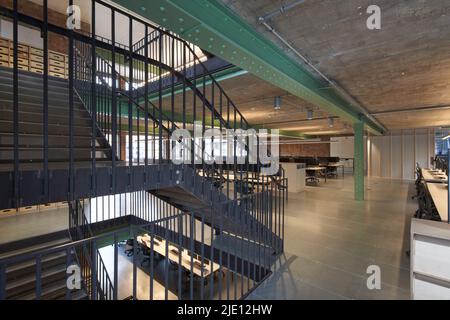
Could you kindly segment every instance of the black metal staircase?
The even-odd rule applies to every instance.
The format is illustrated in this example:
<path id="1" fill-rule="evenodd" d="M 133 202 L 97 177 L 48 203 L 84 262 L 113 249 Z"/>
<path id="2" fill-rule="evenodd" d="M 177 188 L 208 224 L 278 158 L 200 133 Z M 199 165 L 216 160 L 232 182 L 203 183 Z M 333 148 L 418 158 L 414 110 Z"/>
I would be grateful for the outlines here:
<path id="1" fill-rule="evenodd" d="M 43 76 L 32 72 L 19 71 L 19 121 L 18 125 L 19 141 L 18 151 L 21 163 L 40 163 L 44 162 L 43 147 L 43 100 L 42 96 L 43 84 Z M 69 121 L 67 117 L 67 103 L 69 88 L 69 84 L 67 80 L 52 77 L 49 82 L 48 115 L 48 162 L 69 162 Z M 4 164 L 11 164 L 14 159 L 13 151 L 14 147 L 13 136 L 13 104 L 12 89 L 13 69 L 0 67 L 0 162 Z M 74 153 L 76 162 L 87 162 L 92 160 L 92 129 L 90 116 L 80 100 L 76 99 L 74 106 Z M 97 161 L 110 160 L 111 151 L 107 141 L 98 133 L 94 140 L 97 146 L 95 157 Z"/>
<path id="2" fill-rule="evenodd" d="M 5 290 L 5 299 L 12 300 L 58 300 L 65 299 L 70 292 L 72 300 L 83 300 L 88 298 L 87 293 L 85 289 L 67 291 L 67 268 L 68 262 L 77 264 L 77 259 L 75 253 L 70 250 L 48 254 L 41 256 L 39 260 L 29 259 L 10 264 L 6 269 L 5 275 L 8 280 Z M 22 247 L 15 247 L 14 250 L 0 253 L 0 259 L 7 259 L 18 254 L 25 255 L 30 252 L 67 244 L 71 242 L 69 234 L 58 233 L 58 236 L 54 235 L 50 241 L 40 241 L 37 239 Z M 40 288 L 38 288 L 38 280 Z"/>
<path id="3" fill-rule="evenodd" d="M 48 28 L 66 38 L 69 44 L 69 65 L 68 80 L 18 70 L 18 61 L 11 68 L 0 68 L 0 180 L 0 209 L 63 201 L 69 201 L 70 227 L 73 242 L 45 253 L 62 258 L 73 255 L 82 270 L 85 291 L 77 297 L 108 300 L 117 298 L 117 277 L 112 282 L 96 246 L 100 237 L 92 233 L 79 201 L 146 192 L 180 211 L 175 215 L 153 219 L 133 213 L 146 227 L 141 227 L 140 232 L 146 231 L 152 236 L 167 234 L 180 251 L 188 245 L 193 265 L 193 254 L 200 254 L 203 268 L 205 252 L 204 232 L 211 232 L 208 259 L 230 270 L 243 276 L 248 283 L 260 281 L 270 268 L 270 256 L 283 251 L 284 204 L 287 198 L 286 179 L 281 167 L 274 176 L 261 173 L 264 166 L 258 154 L 254 163 L 251 158 L 251 140 L 248 135 L 228 137 L 225 132 L 251 129 L 250 125 L 214 77 L 207 62 L 197 56 L 195 47 L 170 32 L 149 24 L 102 2 L 95 0 L 97 4 L 111 8 L 113 26 L 116 11 L 130 18 L 130 35 L 133 22 L 144 25 L 147 35 L 135 45 L 131 36 L 129 46 L 117 45 L 114 29 L 109 41 L 92 34 L 67 30 L 33 18 L 19 16 L 5 9 L 1 13 L 12 18 L 16 27 L 21 22 L 42 30 Z M 20 274 L 20 269 L 8 270 L 10 264 L 22 263 L 20 256 L 0 261 L 0 298 L 33 297 L 24 290 L 7 287 L 10 280 Z M 31 253 L 30 258 L 36 262 L 28 268 L 39 269 L 40 288 L 35 290 L 39 298 L 55 298 L 54 291 L 45 292 L 44 277 L 47 265 L 61 267 L 55 259 L 41 260 L 40 253 Z M 202 135 L 210 129 L 217 131 L 209 140 L 196 137 L 174 136 L 181 131 L 193 134 L 198 130 Z M 148 205 L 148 200 L 132 202 L 136 208 Z M 59 276 L 49 271 L 50 280 L 59 280 Z M 179 291 L 181 299 L 181 266 L 179 266 Z M 200 225 L 201 241 L 196 234 L 196 224 Z M 114 235 L 112 241 L 117 251 L 117 234 Z M 191 275 L 191 299 L 193 295 L 193 275 Z M 14 40 L 14 50 L 18 49 L 18 39 Z"/>

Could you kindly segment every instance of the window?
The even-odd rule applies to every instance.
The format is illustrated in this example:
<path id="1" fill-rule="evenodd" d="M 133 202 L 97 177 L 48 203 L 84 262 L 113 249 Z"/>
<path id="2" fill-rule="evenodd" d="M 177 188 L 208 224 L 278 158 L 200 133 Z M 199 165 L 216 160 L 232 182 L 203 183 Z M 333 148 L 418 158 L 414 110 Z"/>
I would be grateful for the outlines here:
<path id="1" fill-rule="evenodd" d="M 450 129 L 444 129 L 437 131 L 435 137 L 435 147 L 436 155 L 448 155 L 450 147 Z"/>

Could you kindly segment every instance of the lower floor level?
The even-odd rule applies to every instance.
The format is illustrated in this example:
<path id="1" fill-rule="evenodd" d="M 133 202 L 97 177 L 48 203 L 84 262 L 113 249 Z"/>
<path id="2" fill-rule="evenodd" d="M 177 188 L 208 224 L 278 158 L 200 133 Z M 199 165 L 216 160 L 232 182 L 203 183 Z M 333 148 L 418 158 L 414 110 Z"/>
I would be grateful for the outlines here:
<path id="1" fill-rule="evenodd" d="M 276 258 L 273 268 L 273 274 L 250 294 L 249 299 L 410 299 L 410 287 L 409 258 L 407 254 L 409 247 L 409 231 L 410 221 L 418 204 L 410 198 L 414 192 L 414 183 L 409 181 L 372 178 L 366 179 L 366 201 L 354 201 L 353 177 L 349 174 L 342 177 L 328 180 L 315 186 L 307 186 L 304 192 L 290 193 L 285 212 L 285 252 Z M 68 229 L 68 218 L 67 209 L 62 206 L 36 212 L 5 214 L 0 217 L 0 244 L 36 236 L 43 233 Z M 132 264 L 126 255 L 120 254 L 120 280 L 119 297 L 125 298 L 132 294 Z M 367 269 L 372 266 L 378 266 L 381 272 L 381 290 L 368 290 L 367 281 L 370 275 Z M 148 296 L 149 275 L 144 268 L 138 268 L 138 295 Z M 164 299 L 166 295 L 164 286 L 155 284 L 155 299 Z M 111 256 L 110 247 L 101 250 L 106 263 Z M 168 299 L 177 299 L 176 292 L 170 291 L 166 294 Z"/>

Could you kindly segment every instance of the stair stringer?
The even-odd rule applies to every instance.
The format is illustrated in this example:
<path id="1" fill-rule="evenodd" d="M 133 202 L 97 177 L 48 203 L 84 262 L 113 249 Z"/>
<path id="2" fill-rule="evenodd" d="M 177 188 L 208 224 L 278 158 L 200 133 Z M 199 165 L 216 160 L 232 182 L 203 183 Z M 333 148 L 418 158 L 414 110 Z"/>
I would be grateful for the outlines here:
<path id="1" fill-rule="evenodd" d="M 185 212 L 192 212 L 197 220 L 202 220 L 208 225 L 217 230 L 221 230 L 252 241 L 258 242 L 273 248 L 277 252 L 282 239 L 273 232 L 265 225 L 254 216 L 249 208 L 254 207 L 252 198 L 239 199 L 235 200 L 231 199 L 210 181 L 196 173 L 192 167 L 187 165 L 169 165 L 165 168 L 160 176 L 168 179 L 162 179 L 158 188 L 146 190 L 160 199 Z M 267 216 L 265 222 L 269 221 Z"/>

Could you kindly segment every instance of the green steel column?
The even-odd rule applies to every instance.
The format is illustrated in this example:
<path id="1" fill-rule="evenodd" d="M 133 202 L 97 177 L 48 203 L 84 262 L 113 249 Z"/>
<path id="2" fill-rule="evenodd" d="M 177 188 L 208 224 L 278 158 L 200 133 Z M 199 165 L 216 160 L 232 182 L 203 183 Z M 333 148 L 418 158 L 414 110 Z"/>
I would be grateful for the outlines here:
<path id="1" fill-rule="evenodd" d="M 358 122 L 354 122 L 354 132 L 355 136 L 354 141 L 354 180 L 355 200 L 362 201 L 364 200 L 364 123 L 360 121 L 356 121 Z"/>

